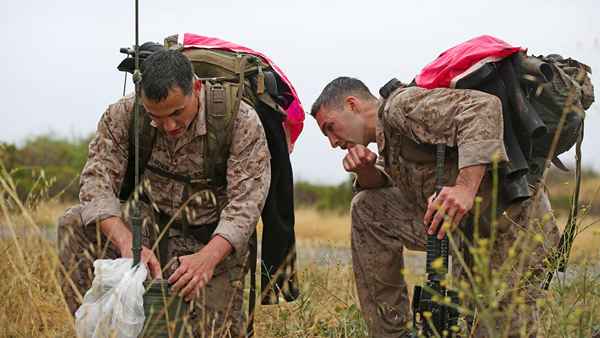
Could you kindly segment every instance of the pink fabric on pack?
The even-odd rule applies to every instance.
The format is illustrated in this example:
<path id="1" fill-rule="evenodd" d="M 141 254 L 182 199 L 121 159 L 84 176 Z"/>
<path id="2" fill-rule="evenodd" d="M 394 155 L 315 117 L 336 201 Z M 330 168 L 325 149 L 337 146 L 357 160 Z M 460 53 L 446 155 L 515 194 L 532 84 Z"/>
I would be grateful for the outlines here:
<path id="1" fill-rule="evenodd" d="M 418 86 L 429 89 L 443 87 L 452 87 L 453 80 L 470 70 L 479 63 L 486 62 L 494 62 L 520 51 L 526 51 L 521 47 L 516 47 L 512 46 L 500 39 L 487 35 L 482 35 L 455 46 L 443 52 L 432 62 L 423 68 L 419 75 L 415 79 Z"/>
<path id="2" fill-rule="evenodd" d="M 247 53 L 260 57 L 270 65 L 286 84 L 293 99 L 286 108 L 287 118 L 284 124 L 291 141 L 290 150 L 292 149 L 294 144 L 298 138 L 303 128 L 305 115 L 304 110 L 297 94 L 291 82 L 279 67 L 269 58 L 265 55 L 259 52 L 243 46 L 230 42 L 221 39 L 188 33 L 184 33 L 183 40 L 183 48 L 208 48 Z"/>

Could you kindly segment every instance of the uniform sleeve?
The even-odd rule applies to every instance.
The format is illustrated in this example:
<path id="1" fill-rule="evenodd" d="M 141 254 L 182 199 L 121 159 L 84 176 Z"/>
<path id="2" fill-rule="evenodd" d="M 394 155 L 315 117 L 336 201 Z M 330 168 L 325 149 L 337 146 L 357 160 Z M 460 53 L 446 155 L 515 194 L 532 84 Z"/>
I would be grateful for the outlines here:
<path id="1" fill-rule="evenodd" d="M 437 144 L 442 143 L 458 147 L 459 169 L 474 165 L 491 163 L 496 156 L 502 162 L 507 160 L 506 152 L 503 141 L 503 123 L 501 101 L 495 96 L 474 90 L 465 90 L 441 88 L 431 90 L 415 87 L 411 87 L 399 91 L 391 100 L 384 115 L 391 127 L 403 133 L 408 137 L 419 143 Z"/>
<path id="2" fill-rule="evenodd" d="M 89 146 L 88 159 L 81 174 L 79 199 L 82 205 L 82 216 L 84 224 L 88 224 L 114 216 L 121 216 L 120 203 L 117 196 L 126 171 L 127 161 L 129 113 L 131 106 L 128 101 L 124 99 L 110 106 L 102 116 L 98 125 L 96 134 Z"/>
<path id="3" fill-rule="evenodd" d="M 271 177 L 270 155 L 264 130 L 257 114 L 254 109 L 242 102 L 240 110 L 233 126 L 232 143 L 230 149 L 230 154 L 227 165 L 227 192 L 228 202 L 224 207 L 221 213 L 218 225 L 214 233 L 226 239 L 233 247 L 236 253 L 240 254 L 246 252 L 247 245 L 250 237 L 260 216 L 268 193 Z"/>

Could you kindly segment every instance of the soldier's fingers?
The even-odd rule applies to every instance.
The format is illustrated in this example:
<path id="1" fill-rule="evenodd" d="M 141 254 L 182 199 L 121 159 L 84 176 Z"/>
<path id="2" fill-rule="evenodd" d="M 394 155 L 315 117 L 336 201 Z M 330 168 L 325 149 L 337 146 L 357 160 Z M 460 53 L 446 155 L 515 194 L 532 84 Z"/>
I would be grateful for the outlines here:
<path id="1" fill-rule="evenodd" d="M 176 291 L 180 290 L 187 285 L 192 278 L 193 277 L 191 273 L 190 274 L 189 272 L 182 275 L 172 287 L 173 291 L 178 292 Z"/>
<path id="2" fill-rule="evenodd" d="M 438 226 L 442 221 L 444 217 L 444 213 L 443 211 L 438 209 L 438 210 L 435 214 L 430 225 L 428 229 L 428 234 L 431 235 L 436 234 L 438 231 Z"/>
<path id="3" fill-rule="evenodd" d="M 347 155 L 356 166 L 360 165 L 362 162 L 362 157 L 360 154 L 360 150 L 356 149 L 356 147 L 350 150 Z"/>
<path id="4" fill-rule="evenodd" d="M 429 225 L 432 217 L 436 210 L 436 208 L 430 203 L 428 206 L 428 207 L 423 219 L 423 223 L 426 225 Z"/>
<path id="5" fill-rule="evenodd" d="M 158 278 L 158 279 L 162 278 L 160 264 L 155 256 L 152 251 L 144 247 L 142 249 L 141 255 L 141 259 L 147 266 L 149 271 L 152 278 Z"/>
<path id="6" fill-rule="evenodd" d="M 176 270 L 170 277 L 168 280 L 169 283 L 175 283 L 183 274 L 187 272 L 187 266 L 182 264 L 176 269 Z"/>
<path id="7" fill-rule="evenodd" d="M 367 158 L 367 162 L 371 164 L 376 162 L 377 156 L 376 154 L 372 152 L 367 149 L 367 153 L 366 158 Z"/>
<path id="8" fill-rule="evenodd" d="M 208 283 L 212 277 L 212 272 L 205 272 L 207 273 L 203 273 L 201 277 L 197 286 L 197 292 L 199 295 L 200 290 L 204 288 Z"/>
<path id="9" fill-rule="evenodd" d="M 454 207 L 450 207 L 447 211 L 446 215 L 443 220 L 440 229 L 439 229 L 437 238 L 441 240 L 442 239 L 443 239 L 448 231 L 451 231 L 452 223 L 451 223 L 457 209 Z"/>
<path id="10" fill-rule="evenodd" d="M 436 198 L 436 194 L 434 194 L 429 197 L 427 210 L 424 216 L 423 220 L 424 224 L 428 225 L 431 221 L 432 216 L 435 214 L 440 205 L 441 201 Z"/>
<path id="11" fill-rule="evenodd" d="M 207 274 L 205 273 L 203 274 L 202 274 L 198 281 L 198 282 L 192 292 L 191 292 L 186 300 L 190 301 L 194 298 L 199 298 L 200 294 L 200 290 L 205 287 L 208 282 Z"/>
<path id="12" fill-rule="evenodd" d="M 435 195 L 431 195 L 428 200 L 428 204 L 426 212 L 423 218 L 423 223 L 427 225 L 430 223 L 430 220 L 432 216 L 435 211 L 435 209 L 432 204 L 433 204 L 433 200 Z"/>
<path id="13" fill-rule="evenodd" d="M 437 238 L 441 240 L 445 237 L 446 233 L 446 230 L 443 225 L 438 232 L 437 237 Z"/>
<path id="14" fill-rule="evenodd" d="M 448 208 L 446 215 L 447 214 L 446 220 L 445 218 L 444 223 L 448 223 L 449 226 L 451 226 L 454 224 L 453 222 L 458 213 L 459 208 L 455 206 L 451 206 L 453 207 Z"/>
<path id="15" fill-rule="evenodd" d="M 344 169 L 347 171 L 351 171 L 351 169 L 350 165 L 345 157 L 342 162 L 343 164 Z"/>
<path id="16" fill-rule="evenodd" d="M 365 147 L 361 145 L 354 148 L 353 147 L 354 152 L 358 158 L 362 159 L 361 160 L 366 158 L 368 154 L 368 149 Z"/>
<path id="17" fill-rule="evenodd" d="M 208 284 L 208 283 L 212 277 L 212 272 L 207 272 L 202 275 L 201 283 L 201 287 L 199 288 L 202 288 Z"/>
<path id="18" fill-rule="evenodd" d="M 444 219 L 445 214 L 446 216 L 446 211 L 449 207 L 448 202 L 443 202 L 440 207 L 436 208 L 436 211 L 432 221 L 428 230 L 428 235 L 432 235 L 438 232 L 438 227 Z M 437 199 L 434 201 L 433 205 L 439 205 Z"/>
<path id="19" fill-rule="evenodd" d="M 207 283 L 206 273 L 205 275 L 204 273 L 201 277 L 197 286 L 198 290 L 199 290 L 205 287 Z"/>
<path id="20" fill-rule="evenodd" d="M 184 297 L 186 301 L 189 301 L 193 294 L 197 286 L 199 279 L 197 276 L 193 276 L 189 282 L 185 285 L 179 294 L 180 294 L 180 296 Z"/>
<path id="21" fill-rule="evenodd" d="M 155 257 L 151 257 L 148 261 L 148 267 L 150 271 L 152 277 L 156 279 L 162 279 L 162 273 L 161 269 L 160 264 L 156 258 Z"/>
<path id="22" fill-rule="evenodd" d="M 345 160 L 347 161 L 348 165 L 350 171 L 354 170 L 356 167 L 356 163 L 351 156 L 347 155 L 346 154 Z"/>
<path id="23" fill-rule="evenodd" d="M 377 157 L 377 155 L 369 150 L 369 149 L 363 146 L 361 148 L 356 151 L 358 157 L 360 161 L 360 164 L 365 165 L 370 165 L 374 163 Z"/>
<path id="24" fill-rule="evenodd" d="M 198 284 L 200 283 L 197 283 L 195 287 L 189 292 L 185 298 L 185 301 L 189 302 L 196 298 L 198 298 L 199 293 L 199 289 Z"/>

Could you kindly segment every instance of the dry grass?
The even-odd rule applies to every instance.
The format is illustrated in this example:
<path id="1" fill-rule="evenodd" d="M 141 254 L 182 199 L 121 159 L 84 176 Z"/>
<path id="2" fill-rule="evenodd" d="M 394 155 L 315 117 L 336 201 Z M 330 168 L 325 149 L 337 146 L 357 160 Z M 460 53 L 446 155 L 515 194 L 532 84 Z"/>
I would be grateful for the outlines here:
<path id="1" fill-rule="evenodd" d="M 55 273 L 59 268 L 55 243 L 39 231 L 53 225 L 66 206 L 55 202 L 42 203 L 33 211 L 11 202 L 12 212 L 7 212 L 7 201 L 12 199 L 6 185 L 0 193 L 0 224 L 4 225 L 0 230 L 2 236 L 0 240 L 0 295 L 0 337 L 64 337 L 73 336 L 73 323 L 62 297 Z M 300 274 L 302 297 L 295 302 L 271 306 L 259 306 L 256 315 L 256 337 L 366 337 L 366 327 L 359 310 L 351 266 L 346 262 L 317 265 L 310 261 L 300 261 Z M 565 281 L 559 279 L 544 301 L 544 318 L 540 323 L 545 337 L 590 337 L 593 324 L 600 322 L 600 296 L 597 291 L 600 287 L 598 265 L 598 237 L 600 233 L 600 223 L 597 216 L 588 216 L 582 221 L 582 225 L 590 225 L 576 238 L 573 254 L 574 259 L 569 267 L 571 278 Z M 299 250 L 318 250 L 322 247 L 332 247 L 347 251 L 350 240 L 349 214 L 321 213 L 311 209 L 299 209 L 296 214 L 296 230 Z M 424 276 L 419 271 L 408 276 L 409 287 Z"/>
<path id="2" fill-rule="evenodd" d="M 357 305 L 358 301 L 355 289 L 353 274 L 350 265 L 337 265 L 323 266 L 309 265 L 301 268 L 300 277 L 302 292 L 301 297 L 293 303 L 284 303 L 274 306 L 259 306 L 257 310 L 255 328 L 257 337 L 366 337 L 367 330 Z"/>
<path id="3" fill-rule="evenodd" d="M 330 212 L 322 212 L 309 208 L 300 208 L 295 211 L 295 232 L 297 240 L 306 245 L 325 245 L 339 247 L 350 247 L 350 217 L 348 213 Z M 262 233 L 262 222 L 258 223 L 258 233 Z"/>
<path id="4" fill-rule="evenodd" d="M 54 241 L 48 240 L 39 224 L 51 224 L 55 223 L 56 216 L 62 212 L 62 205 L 58 203 L 48 203 L 30 213 L 16 199 L 16 212 L 8 212 L 5 197 L 9 197 L 4 186 L 0 208 L 0 224 L 5 224 L 0 229 L 0 272 L 1 277 L 0 284 L 0 315 L 1 335 L 7 337 L 60 337 L 73 335 L 73 319 L 68 311 L 60 290 L 56 274 L 59 265 Z M 2 179 L 0 183 L 7 184 Z"/>
<path id="5" fill-rule="evenodd" d="M 587 216 L 581 220 L 579 227 L 580 232 L 576 236 L 571 254 L 575 260 L 580 260 L 593 257 L 600 257 L 600 246 L 598 245 L 600 242 L 600 216 Z M 566 218 L 559 219 L 559 224 L 562 229 L 566 223 Z"/>
<path id="6" fill-rule="evenodd" d="M 62 299 L 54 273 L 58 266 L 54 243 L 41 237 L 24 236 L 6 238 L 0 242 L 0 259 L 7 264 L 0 265 L 1 276 L 0 293 L 4 296 L 0 300 L 0 336 L 17 337 L 64 337 L 73 335 L 73 323 Z M 366 328 L 358 309 L 352 271 L 350 264 L 337 264 L 322 266 L 306 264 L 300 267 L 300 277 L 302 289 L 302 298 L 296 302 L 274 306 L 259 306 L 256 316 L 256 337 L 365 337 Z M 300 250 L 308 249 L 303 243 L 315 244 L 324 240 L 317 236 L 320 227 L 330 236 L 324 241 L 342 246 L 349 244 L 349 215 L 328 214 L 321 216 L 314 210 L 301 210 L 297 213 Z M 583 312 L 597 313 L 598 297 L 587 297 L 586 303 L 581 296 L 582 291 L 590 294 L 593 290 L 584 290 L 581 284 L 566 284 L 562 292 L 553 292 L 547 301 L 555 316 L 562 316 L 565 327 L 572 327 L 574 320 L 581 320 Z M 571 271 L 580 270 L 578 277 L 582 282 L 587 278 L 588 287 L 595 284 L 593 271 L 585 271 L 584 257 L 590 258 L 591 250 L 598 235 L 589 229 L 581 234 L 575 242 L 575 254 L 579 257 L 577 266 L 570 266 Z M 39 208 L 35 218 L 42 220 L 61 212 L 63 206 Z M 3 218 L 2 223 L 20 224 L 15 229 L 28 227 L 26 217 L 11 215 Z M 413 276 L 408 283 L 413 284 L 415 280 Z"/>
<path id="7" fill-rule="evenodd" d="M 39 237 L 30 237 L 7 240 L 0 240 L 0 258 L 3 262 L 0 266 L 0 275 L 4 277 L 0 281 L 0 292 L 2 296 L 0 300 L 0 336 L 5 337 L 66 337 L 74 335 L 72 318 L 66 307 L 56 279 L 55 270 L 58 266 L 54 243 Z"/>

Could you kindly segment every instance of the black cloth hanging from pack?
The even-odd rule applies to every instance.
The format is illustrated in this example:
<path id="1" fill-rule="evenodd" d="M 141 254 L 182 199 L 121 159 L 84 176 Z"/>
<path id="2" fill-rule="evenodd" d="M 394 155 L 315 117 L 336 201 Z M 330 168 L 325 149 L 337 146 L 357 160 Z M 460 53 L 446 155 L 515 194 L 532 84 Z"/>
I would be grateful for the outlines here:
<path id="1" fill-rule="evenodd" d="M 295 216 L 294 218 L 293 175 L 283 123 L 284 116 L 258 100 L 256 110 L 263 125 L 271 156 L 271 184 L 261 216 L 263 225 L 263 230 L 261 250 L 261 304 L 277 304 L 280 292 L 286 301 L 294 301 L 299 295 L 296 267 L 295 234 L 294 230 Z"/>

